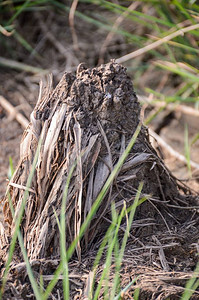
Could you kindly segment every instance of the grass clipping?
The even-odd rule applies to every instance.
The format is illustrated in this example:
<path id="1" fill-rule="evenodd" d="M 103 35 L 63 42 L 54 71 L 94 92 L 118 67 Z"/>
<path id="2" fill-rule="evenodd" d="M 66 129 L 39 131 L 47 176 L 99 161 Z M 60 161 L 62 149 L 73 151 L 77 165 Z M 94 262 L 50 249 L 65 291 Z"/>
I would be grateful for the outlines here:
<path id="1" fill-rule="evenodd" d="M 14 219 L 10 212 L 8 198 L 5 199 L 4 210 L 5 220 L 9 226 L 9 231 L 8 235 L 12 235 L 25 191 L 28 188 L 29 194 L 25 207 L 21 228 L 29 259 L 35 259 L 56 256 L 60 255 L 59 227 L 57 221 L 60 216 L 63 194 L 68 175 L 75 162 L 76 166 L 71 179 L 68 190 L 65 215 L 66 223 L 66 246 L 68 247 L 78 234 L 81 226 L 108 177 L 128 144 L 140 121 L 140 106 L 134 91 L 131 80 L 127 75 L 124 67 L 112 61 L 105 65 L 88 70 L 82 63 L 77 69 L 76 75 L 65 73 L 56 88 L 52 90 L 52 81 L 45 88 L 41 85 L 39 98 L 31 117 L 31 121 L 23 136 L 20 147 L 20 161 L 13 177 L 8 186 L 15 212 Z M 143 125 L 134 146 L 109 189 L 77 249 L 79 258 L 82 252 L 95 242 L 96 238 L 107 230 L 111 213 L 111 202 L 114 201 L 118 210 L 122 209 L 124 200 L 127 206 L 132 205 L 140 182 L 144 182 L 142 193 L 151 195 L 150 199 L 137 208 L 135 219 L 153 218 L 157 221 L 151 230 L 155 230 L 161 224 L 169 230 L 169 226 L 184 221 L 189 211 L 176 214 L 175 208 L 170 208 L 167 204 L 182 205 L 186 206 L 185 195 L 180 194 L 179 190 L 180 186 L 167 169 L 150 144 L 147 130 Z M 42 142 L 36 167 L 31 186 L 27 188 L 27 182 L 40 137 Z"/>

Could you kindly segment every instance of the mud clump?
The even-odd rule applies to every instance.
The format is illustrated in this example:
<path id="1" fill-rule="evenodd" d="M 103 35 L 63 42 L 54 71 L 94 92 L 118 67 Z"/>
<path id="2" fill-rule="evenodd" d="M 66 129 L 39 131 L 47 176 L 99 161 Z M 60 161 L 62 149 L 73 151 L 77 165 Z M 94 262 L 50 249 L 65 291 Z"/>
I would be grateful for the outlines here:
<path id="1" fill-rule="evenodd" d="M 31 123 L 25 132 L 20 146 L 21 152 L 19 165 L 9 185 L 9 189 L 15 210 L 15 216 L 17 216 L 21 205 L 27 180 L 36 151 L 40 136 L 42 143 L 36 168 L 31 185 L 22 224 L 24 239 L 30 259 L 47 257 L 53 255 L 59 255 L 59 250 L 57 246 L 59 238 L 58 229 L 55 212 L 59 217 L 64 189 L 69 172 L 73 164 L 77 161 L 77 165 L 70 182 L 67 199 L 66 218 L 67 246 L 78 235 L 80 226 L 85 219 L 91 207 L 118 160 L 128 144 L 140 121 L 140 107 L 132 85 L 131 79 L 127 76 L 125 67 L 113 62 L 93 69 L 87 69 L 83 64 L 79 65 L 75 76 L 69 73 L 64 74 L 60 82 L 55 89 L 51 91 L 51 84 L 40 90 L 40 96 L 31 117 Z M 149 143 L 147 130 L 143 125 L 134 146 L 103 201 L 87 232 L 87 238 L 83 240 L 78 255 L 81 256 L 81 250 L 88 247 L 95 237 L 97 233 L 105 230 L 103 216 L 109 217 L 111 200 L 115 202 L 118 208 L 126 201 L 128 206 L 132 204 L 140 181 L 144 181 L 143 193 L 150 194 L 153 199 L 160 200 L 159 205 L 163 214 L 170 209 L 166 204 L 176 202 L 183 197 L 179 192 L 179 186 Z M 138 209 L 136 218 L 145 217 L 158 217 L 157 224 L 162 222 L 160 215 L 147 203 Z M 12 234 L 15 225 L 6 201 L 3 209 Z"/>
<path id="2" fill-rule="evenodd" d="M 140 106 L 133 88 L 132 81 L 128 76 L 124 67 L 112 61 L 108 64 L 88 70 L 82 63 L 77 69 L 76 75 L 65 73 L 56 88 L 53 91 L 51 79 L 45 88 L 41 85 L 39 98 L 35 108 L 31 115 L 31 121 L 23 136 L 20 147 L 20 161 L 8 188 L 15 211 L 14 219 L 11 214 L 7 197 L 4 204 L 4 216 L 9 228 L 2 244 L 6 245 L 15 228 L 15 222 L 22 204 L 25 190 L 29 189 L 29 195 L 25 207 L 21 228 L 29 259 L 54 258 L 60 256 L 59 243 L 59 230 L 56 217 L 60 217 L 63 195 L 69 173 L 72 167 L 76 164 L 68 189 L 65 214 L 66 220 L 66 246 L 68 247 L 80 231 L 80 228 L 108 177 L 127 146 L 140 123 Z M 147 128 L 141 125 L 138 137 L 126 160 L 114 180 L 96 213 L 84 236 L 75 250 L 80 261 L 82 254 L 90 249 L 106 231 L 111 221 L 111 204 L 113 200 L 118 211 L 122 209 L 124 201 L 129 207 L 133 203 L 139 184 L 143 182 L 142 196 L 147 196 L 148 200 L 138 207 L 135 215 L 136 229 L 133 234 L 143 241 L 160 231 L 172 232 L 172 228 L 178 228 L 190 221 L 195 212 L 188 208 L 194 201 L 185 187 L 173 177 L 150 144 Z M 41 138 L 41 145 L 35 170 L 30 187 L 26 187 L 28 175 L 30 174 L 37 148 Z M 150 225 L 143 225 L 146 220 L 150 220 Z M 182 213 L 179 207 L 185 208 Z"/>

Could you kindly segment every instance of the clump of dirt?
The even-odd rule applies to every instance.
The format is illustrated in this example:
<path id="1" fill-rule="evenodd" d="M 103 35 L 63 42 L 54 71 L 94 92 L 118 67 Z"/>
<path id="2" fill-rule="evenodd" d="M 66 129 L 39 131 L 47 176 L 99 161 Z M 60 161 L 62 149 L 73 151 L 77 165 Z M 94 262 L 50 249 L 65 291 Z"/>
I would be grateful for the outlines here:
<path id="1" fill-rule="evenodd" d="M 9 190 L 16 215 L 12 218 L 7 199 L 5 199 L 4 212 L 9 228 L 8 236 L 12 235 L 22 202 L 27 182 L 40 138 L 42 139 L 38 160 L 31 185 L 21 225 L 24 241 L 30 260 L 59 257 L 59 231 L 56 216 L 60 217 L 61 205 L 66 181 L 73 164 L 77 164 L 69 184 L 66 208 L 66 242 L 67 248 L 79 233 L 81 226 L 108 177 L 124 151 L 140 123 L 140 106 L 134 91 L 131 80 L 127 75 L 124 67 L 112 61 L 108 64 L 88 70 L 83 64 L 79 65 L 76 74 L 66 73 L 53 91 L 51 81 L 45 88 L 41 86 L 39 99 L 31 116 L 31 123 L 24 133 L 20 147 L 20 160 L 16 171 L 9 185 Z M 133 202 L 140 182 L 144 182 L 142 195 L 148 195 L 149 200 L 138 207 L 135 218 L 136 229 L 133 234 L 143 241 L 151 242 L 153 235 L 167 230 L 170 234 L 185 224 L 191 221 L 193 226 L 197 223 L 196 211 L 188 206 L 195 203 L 187 188 L 176 181 L 152 147 L 149 141 L 147 128 L 142 125 L 137 139 L 126 160 L 109 189 L 80 244 L 80 242 L 76 250 L 79 261 L 83 254 L 96 244 L 99 236 L 103 236 L 111 221 L 111 202 L 114 201 L 118 210 L 122 208 L 124 200 L 129 207 Z M 150 226 L 143 225 L 144 220 L 151 220 Z M 159 240 L 155 240 L 159 246 Z"/>

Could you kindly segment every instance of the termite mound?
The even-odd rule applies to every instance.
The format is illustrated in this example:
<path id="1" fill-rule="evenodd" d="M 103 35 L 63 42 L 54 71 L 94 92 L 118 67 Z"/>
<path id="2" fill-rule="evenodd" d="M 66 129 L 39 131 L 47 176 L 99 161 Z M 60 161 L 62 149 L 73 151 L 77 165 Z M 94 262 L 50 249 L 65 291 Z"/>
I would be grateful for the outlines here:
<path id="1" fill-rule="evenodd" d="M 66 72 L 54 90 L 50 80 L 44 88 L 41 84 L 39 99 L 31 116 L 31 121 L 23 136 L 20 147 L 20 161 L 13 177 L 9 184 L 8 189 L 15 212 L 13 219 L 6 196 L 4 208 L 5 220 L 9 226 L 8 236 L 12 235 L 15 228 L 15 221 L 18 217 L 25 191 L 29 190 L 29 194 L 26 200 L 21 226 L 24 242 L 30 259 L 34 259 L 59 256 L 59 227 L 57 221 L 60 216 L 63 195 L 69 173 L 74 164 L 76 165 L 69 184 L 65 209 L 66 244 L 67 248 L 80 232 L 80 227 L 86 218 L 93 204 L 108 178 L 138 127 L 140 126 L 140 132 L 128 156 L 107 192 L 76 250 L 80 260 L 83 252 L 93 244 L 99 236 L 105 233 L 111 221 L 111 204 L 113 201 L 118 212 L 126 202 L 127 207 L 132 205 L 140 182 L 143 182 L 142 196 L 147 196 L 147 200 L 137 208 L 135 218 L 140 220 L 149 218 L 153 219 L 152 225 L 147 227 L 147 234 L 151 234 L 163 227 L 169 230 L 175 225 L 179 226 L 188 220 L 192 214 L 188 209 L 182 211 L 175 207 L 181 206 L 186 207 L 190 204 L 188 192 L 171 174 L 150 143 L 147 127 L 140 125 L 140 105 L 133 88 L 132 82 L 123 66 L 113 62 L 92 69 L 86 68 L 82 63 L 77 69 L 76 75 Z M 27 186 L 27 179 L 31 171 L 40 138 L 41 144 L 38 155 L 38 159 L 30 186 Z M 139 237 L 146 235 L 140 228 Z"/>

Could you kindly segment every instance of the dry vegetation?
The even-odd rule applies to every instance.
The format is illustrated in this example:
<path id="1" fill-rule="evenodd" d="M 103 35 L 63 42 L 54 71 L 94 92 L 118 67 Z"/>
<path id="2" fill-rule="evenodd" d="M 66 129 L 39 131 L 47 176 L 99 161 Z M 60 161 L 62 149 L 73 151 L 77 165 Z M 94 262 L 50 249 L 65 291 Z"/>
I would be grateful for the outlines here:
<path id="1" fill-rule="evenodd" d="M 7 189 L 10 193 L 3 199 L 4 215 L 0 228 L 1 246 L 0 256 L 2 297 L 10 299 L 69 299 L 96 299 L 178 299 L 183 295 L 184 299 L 198 299 L 198 199 L 198 103 L 198 19 L 199 9 L 197 4 L 185 4 L 180 1 L 173 4 L 169 1 L 162 3 L 138 1 L 133 2 L 101 1 L 73 1 L 67 6 L 60 1 L 28 2 L 17 5 L 14 0 L 8 10 L 3 0 L 4 24 L 1 28 L 2 44 L 0 63 L 2 67 L 0 78 L 3 84 L 0 98 L 1 146 L 1 162 L 2 166 L 0 186 L 1 196 L 5 193 L 7 172 L 11 155 L 16 169 Z M 38 97 L 38 81 L 50 71 L 54 78 L 48 77 L 46 83 L 41 84 Z M 29 122 L 30 115 L 30 123 L 24 133 L 20 144 L 22 132 Z M 131 82 L 132 78 L 139 97 L 135 93 Z M 112 57 L 117 60 L 104 65 L 99 64 L 109 62 Z M 129 72 L 122 66 L 118 62 L 125 64 Z M 10 171 L 12 171 L 12 160 L 10 160 Z M 87 66 L 79 64 L 83 60 Z"/>

